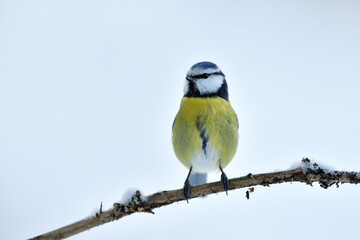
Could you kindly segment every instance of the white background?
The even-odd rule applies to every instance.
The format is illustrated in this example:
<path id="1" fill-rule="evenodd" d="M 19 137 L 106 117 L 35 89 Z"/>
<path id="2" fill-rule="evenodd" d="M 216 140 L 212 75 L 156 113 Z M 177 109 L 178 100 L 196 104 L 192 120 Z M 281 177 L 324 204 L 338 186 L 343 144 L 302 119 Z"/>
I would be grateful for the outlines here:
<path id="1" fill-rule="evenodd" d="M 50 1 L 0 1 L 0 227 L 0 238 L 9 240 L 30 238 L 87 217 L 102 201 L 106 210 L 130 187 L 140 188 L 145 194 L 182 187 L 188 170 L 176 160 L 171 143 L 171 125 L 180 103 L 185 74 L 194 63 L 206 60 L 214 62 L 225 72 L 229 87 L 230 99 L 240 121 L 240 140 L 237 155 L 225 170 L 229 178 L 287 168 L 306 156 L 341 170 L 360 170 L 360 5 L 358 1 L 89 1 L 82 0 Z M 316 185 L 312 187 L 298 183 L 256 188 L 249 201 L 245 197 L 245 189 L 210 196 L 204 199 L 192 199 L 189 204 L 182 202 L 155 210 L 156 214 L 136 214 L 77 235 L 70 239 L 196 239 L 305 239 L 348 239 L 358 236 L 360 189 L 355 185 L 343 185 L 325 190 Z M 213 173 L 209 181 L 218 181 L 221 174 Z"/>

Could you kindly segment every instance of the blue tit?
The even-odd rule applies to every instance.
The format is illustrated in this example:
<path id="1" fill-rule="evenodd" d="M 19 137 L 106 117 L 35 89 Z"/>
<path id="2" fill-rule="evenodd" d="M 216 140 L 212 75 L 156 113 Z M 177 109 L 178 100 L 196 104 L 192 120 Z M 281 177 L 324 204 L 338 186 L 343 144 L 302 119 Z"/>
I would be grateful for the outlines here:
<path id="1" fill-rule="evenodd" d="M 230 162 L 235 155 L 238 143 L 238 119 L 229 101 L 227 82 L 223 73 L 216 64 L 209 62 L 199 62 L 192 66 L 188 72 L 186 78 L 184 90 L 184 95 L 181 102 L 180 108 L 173 123 L 172 132 L 172 142 L 175 154 L 181 163 L 189 169 L 189 173 L 185 181 L 184 188 L 184 197 L 187 201 L 190 197 L 190 190 L 191 186 L 203 184 L 207 182 L 207 173 L 217 170 L 221 170 L 221 179 L 222 185 L 227 194 L 229 187 L 229 181 L 223 170 Z"/>

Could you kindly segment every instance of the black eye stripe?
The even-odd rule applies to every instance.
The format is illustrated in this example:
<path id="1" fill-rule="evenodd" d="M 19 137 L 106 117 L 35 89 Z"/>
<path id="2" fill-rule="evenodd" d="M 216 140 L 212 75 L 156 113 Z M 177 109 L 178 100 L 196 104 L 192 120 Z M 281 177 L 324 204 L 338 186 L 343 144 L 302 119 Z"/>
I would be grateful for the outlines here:
<path id="1" fill-rule="evenodd" d="M 205 79 L 209 77 L 211 74 L 204 73 L 204 74 L 199 75 L 195 75 L 194 78 L 198 79 L 202 78 L 200 79 Z"/>
<path id="2" fill-rule="evenodd" d="M 224 76 L 224 75 L 221 71 L 219 72 L 209 73 L 205 73 L 197 75 L 193 75 L 192 78 L 197 79 L 207 79 L 209 76 L 214 75 L 220 75 Z"/>

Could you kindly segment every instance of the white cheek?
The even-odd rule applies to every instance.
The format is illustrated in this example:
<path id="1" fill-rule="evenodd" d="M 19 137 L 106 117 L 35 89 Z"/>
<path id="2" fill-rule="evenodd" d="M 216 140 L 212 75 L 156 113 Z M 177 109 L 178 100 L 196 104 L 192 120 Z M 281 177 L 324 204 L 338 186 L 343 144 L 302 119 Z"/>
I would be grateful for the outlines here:
<path id="1" fill-rule="evenodd" d="M 200 94 L 215 93 L 218 91 L 223 83 L 224 79 L 223 76 L 219 75 L 213 75 L 215 76 L 211 76 L 207 79 L 198 79 L 195 83 L 200 93 Z"/>

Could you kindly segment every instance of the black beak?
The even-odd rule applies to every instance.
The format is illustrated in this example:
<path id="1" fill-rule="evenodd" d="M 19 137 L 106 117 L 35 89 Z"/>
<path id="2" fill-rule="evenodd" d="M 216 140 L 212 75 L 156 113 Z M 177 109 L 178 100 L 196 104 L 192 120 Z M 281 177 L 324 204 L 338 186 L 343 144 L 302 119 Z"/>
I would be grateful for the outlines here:
<path id="1" fill-rule="evenodd" d="M 193 76 L 188 75 L 186 76 L 186 80 L 192 82 L 196 80 L 192 77 Z"/>

